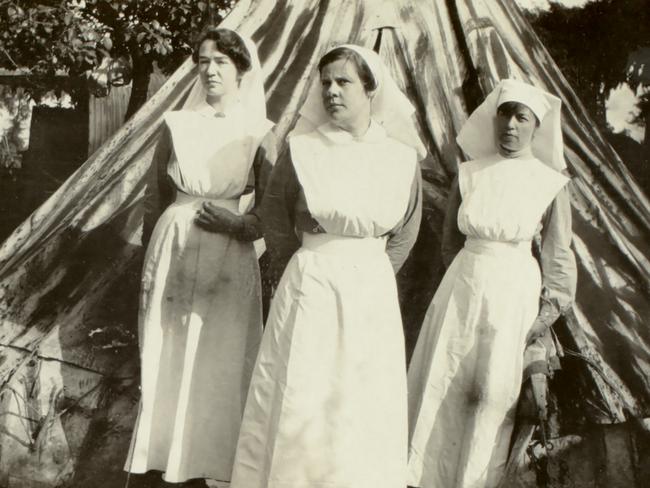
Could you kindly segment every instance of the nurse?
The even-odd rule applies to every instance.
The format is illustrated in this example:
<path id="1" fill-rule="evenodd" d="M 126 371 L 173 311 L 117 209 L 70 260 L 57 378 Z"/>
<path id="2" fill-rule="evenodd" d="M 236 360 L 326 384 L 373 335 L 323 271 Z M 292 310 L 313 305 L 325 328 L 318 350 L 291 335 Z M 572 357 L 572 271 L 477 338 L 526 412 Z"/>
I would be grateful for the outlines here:
<path id="1" fill-rule="evenodd" d="M 274 167 L 261 209 L 266 241 L 276 269 L 283 274 L 274 297 L 251 384 L 235 460 L 232 488 L 307 487 L 401 488 L 405 486 L 407 442 L 406 387 L 404 340 L 395 277 L 415 242 L 421 217 L 421 188 L 418 155 L 421 145 L 413 127 L 413 107 L 393 82 L 377 53 L 358 46 L 344 45 L 327 52 L 319 62 L 320 83 L 312 90 L 300 112 L 301 117 L 289 140 L 289 149 Z"/>
<path id="2" fill-rule="evenodd" d="M 571 213 L 563 153 L 559 99 L 528 84 L 513 80 L 503 80 L 469 118 L 457 138 L 460 148 L 473 159 L 460 165 L 457 180 L 452 188 L 444 235 L 443 255 L 449 267 L 427 311 L 408 372 L 410 436 L 409 465 L 409 486 L 425 488 L 485 488 L 497 486 L 505 468 L 524 366 L 524 349 L 537 341 L 574 299 L 576 283 L 576 264 L 571 248 Z M 531 242 L 541 225 L 541 268 L 531 251 Z"/>
<path id="3" fill-rule="evenodd" d="M 147 190 L 144 241 L 148 243 L 143 272 L 139 319 L 141 364 L 141 399 L 139 413 L 125 469 L 133 473 L 145 473 L 150 470 L 163 472 L 165 481 L 178 482 L 194 479 L 230 480 L 239 428 L 253 366 L 262 334 L 261 292 L 260 275 L 253 240 L 262 236 L 258 218 L 247 213 L 242 198 L 259 180 L 263 156 L 271 150 L 265 147 L 271 122 L 267 121 L 261 71 L 254 44 L 229 29 L 214 28 L 205 32 L 198 41 L 194 59 L 197 63 L 195 84 L 181 110 L 167 112 L 164 117 L 166 130 L 158 145 L 153 179 Z M 165 195 L 171 196 L 171 202 L 165 202 Z"/>

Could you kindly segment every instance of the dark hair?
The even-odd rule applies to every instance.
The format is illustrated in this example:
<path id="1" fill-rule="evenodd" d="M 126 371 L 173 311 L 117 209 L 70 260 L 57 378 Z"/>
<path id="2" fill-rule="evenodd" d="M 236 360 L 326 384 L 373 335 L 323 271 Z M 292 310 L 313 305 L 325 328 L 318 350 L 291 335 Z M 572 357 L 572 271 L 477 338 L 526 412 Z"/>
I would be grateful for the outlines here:
<path id="1" fill-rule="evenodd" d="M 536 123 L 536 127 L 540 127 L 540 121 L 537 116 L 530 107 L 523 103 L 514 101 L 508 101 L 510 102 L 505 102 L 498 106 L 497 110 L 497 114 L 501 113 L 507 116 L 511 116 L 514 113 L 521 107 L 525 107 L 530 110 L 534 117 Z"/>
<path id="2" fill-rule="evenodd" d="M 339 60 L 351 60 L 355 66 L 358 75 L 365 89 L 366 93 L 373 91 L 377 88 L 377 83 L 369 67 L 361 55 L 352 49 L 345 47 L 337 47 L 326 54 L 321 58 L 318 64 L 319 73 L 322 73 L 323 68 L 327 65 Z"/>
<path id="3" fill-rule="evenodd" d="M 196 40 L 192 58 L 196 64 L 198 61 L 199 49 L 205 41 L 210 40 L 214 41 L 218 50 L 229 57 L 233 62 L 239 74 L 243 74 L 251 69 L 251 56 L 242 39 L 236 32 L 228 29 L 211 27 L 203 31 Z"/>

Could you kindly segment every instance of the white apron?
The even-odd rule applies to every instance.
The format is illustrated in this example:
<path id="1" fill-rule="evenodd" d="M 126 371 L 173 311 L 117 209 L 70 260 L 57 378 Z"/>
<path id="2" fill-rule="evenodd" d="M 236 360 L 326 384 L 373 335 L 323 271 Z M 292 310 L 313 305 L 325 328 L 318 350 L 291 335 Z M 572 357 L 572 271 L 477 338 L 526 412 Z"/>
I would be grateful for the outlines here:
<path id="1" fill-rule="evenodd" d="M 245 188 L 254 155 L 267 127 L 254 131 L 246 127 L 246 121 L 240 107 L 222 118 L 216 118 L 212 109 L 204 107 L 198 111 L 167 112 L 165 119 L 171 134 L 174 152 L 168 167 L 168 173 L 179 190 L 177 198 L 164 212 L 155 226 L 145 258 L 139 319 L 141 358 L 141 399 L 139 413 L 125 469 L 137 473 L 153 470 L 163 471 L 165 481 L 178 482 L 193 478 L 230 479 L 237 438 L 250 377 L 262 333 L 261 292 L 259 270 L 253 243 L 239 241 L 227 235 L 204 231 L 194 223 L 197 211 L 207 199 L 238 214 L 240 197 Z"/>
<path id="2" fill-rule="evenodd" d="M 275 295 L 253 375 L 238 446 L 231 488 L 405 488 L 407 449 L 406 382 L 403 332 L 394 274 L 385 250 L 386 240 L 381 237 L 397 225 L 406 213 L 416 166 L 415 151 L 386 136 L 382 128 L 374 124 L 361 141 L 328 126 L 290 140 L 291 156 L 311 214 L 328 233 L 303 235 L 302 245 L 288 264 Z"/>
<path id="3" fill-rule="evenodd" d="M 426 488 L 482 488 L 497 486 L 505 465 L 514 421 L 515 408 L 521 386 L 525 338 L 538 313 L 541 288 L 541 278 L 538 264 L 531 253 L 531 241 L 544 212 L 568 179 L 534 158 L 508 159 L 495 156 L 461 164 L 458 172 L 462 203 L 458 215 L 459 228 L 467 237 L 466 243 L 447 271 L 427 311 L 408 372 L 410 436 L 408 485 Z"/>

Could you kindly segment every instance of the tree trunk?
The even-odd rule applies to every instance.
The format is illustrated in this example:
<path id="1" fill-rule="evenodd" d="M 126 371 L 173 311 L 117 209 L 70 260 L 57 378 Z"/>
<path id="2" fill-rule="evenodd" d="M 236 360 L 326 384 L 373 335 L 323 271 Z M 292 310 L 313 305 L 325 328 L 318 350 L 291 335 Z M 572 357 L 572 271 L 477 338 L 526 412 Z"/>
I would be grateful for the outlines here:
<path id="1" fill-rule="evenodd" d="M 152 71 L 152 65 L 138 56 L 133 56 L 133 68 L 132 89 L 124 121 L 126 121 L 146 102 L 147 98 L 150 79 Z"/>

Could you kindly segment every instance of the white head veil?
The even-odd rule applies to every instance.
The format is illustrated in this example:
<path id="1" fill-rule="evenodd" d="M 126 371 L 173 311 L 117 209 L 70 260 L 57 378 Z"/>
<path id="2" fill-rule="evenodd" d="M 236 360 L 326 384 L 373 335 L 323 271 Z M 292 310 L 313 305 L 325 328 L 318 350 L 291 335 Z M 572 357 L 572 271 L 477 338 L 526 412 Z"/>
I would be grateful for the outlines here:
<path id="1" fill-rule="evenodd" d="M 254 43 L 251 39 L 236 33 L 242 40 L 250 56 L 251 62 L 251 66 L 250 70 L 244 73 L 241 79 L 239 87 L 239 101 L 247 119 L 252 122 L 259 122 L 266 121 L 266 104 L 264 88 L 264 79 L 256 47 Z M 197 75 L 190 92 L 182 107 L 183 110 L 191 110 L 205 103 L 207 95 L 206 89 Z"/>
<path id="2" fill-rule="evenodd" d="M 509 79 L 503 79 L 493 90 L 484 101 L 471 115 L 462 128 L 457 138 L 457 142 L 463 151 L 472 159 L 478 159 L 496 154 L 498 150 L 496 141 L 495 122 L 498 107 L 502 104 L 508 102 L 519 102 L 530 108 L 540 121 L 540 125 L 535 132 L 531 146 L 533 155 L 548 166 L 558 171 L 566 168 L 563 152 L 564 151 L 561 122 L 561 100 L 547 92 L 531 85 L 517 80 Z"/>
<path id="3" fill-rule="evenodd" d="M 413 114 L 415 110 L 412 104 L 400 89 L 390 75 L 386 66 L 378 54 L 370 49 L 356 45 L 344 44 L 332 48 L 328 52 L 338 48 L 347 48 L 359 54 L 369 67 L 377 86 L 371 102 L 371 118 L 383 127 L 388 135 L 415 149 L 420 159 L 424 158 L 426 151 L 420 139 L 414 126 Z M 299 112 L 300 117 L 291 135 L 303 134 L 309 132 L 331 120 L 323 106 L 320 83 L 316 80 L 312 84 L 305 102 Z"/>

